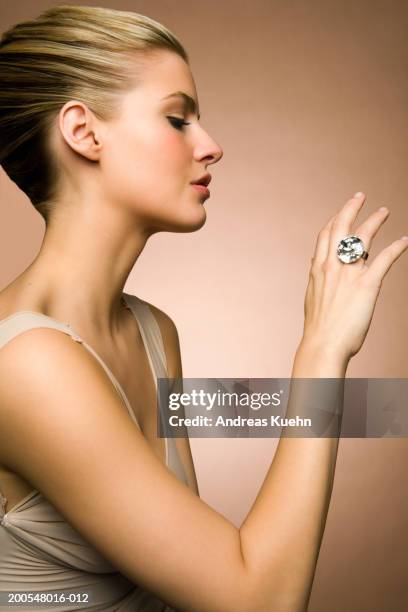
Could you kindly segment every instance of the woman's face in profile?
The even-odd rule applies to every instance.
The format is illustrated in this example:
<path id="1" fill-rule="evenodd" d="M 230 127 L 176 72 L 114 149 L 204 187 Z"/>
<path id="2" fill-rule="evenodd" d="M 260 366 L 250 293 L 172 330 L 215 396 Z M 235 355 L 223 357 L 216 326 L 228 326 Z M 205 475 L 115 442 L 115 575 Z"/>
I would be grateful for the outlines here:
<path id="1" fill-rule="evenodd" d="M 198 109 L 180 95 L 170 95 L 181 91 L 198 103 L 196 88 L 190 69 L 184 60 L 176 54 L 168 51 L 160 51 L 146 61 L 142 74 L 142 83 L 123 96 L 120 116 L 105 125 L 104 141 L 100 161 L 105 194 L 113 201 L 135 211 L 143 226 L 164 231 L 193 231 L 205 224 L 206 214 L 203 206 L 206 196 L 190 184 L 211 170 L 206 167 L 222 158 L 223 151 L 198 122 Z"/>

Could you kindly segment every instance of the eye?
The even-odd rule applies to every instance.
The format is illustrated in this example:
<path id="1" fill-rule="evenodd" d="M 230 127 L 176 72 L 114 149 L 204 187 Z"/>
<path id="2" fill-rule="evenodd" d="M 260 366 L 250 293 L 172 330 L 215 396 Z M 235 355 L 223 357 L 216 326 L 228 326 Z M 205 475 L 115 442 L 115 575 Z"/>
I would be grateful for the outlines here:
<path id="1" fill-rule="evenodd" d="M 183 130 L 183 126 L 190 125 L 190 123 L 185 121 L 181 119 L 176 117 L 168 116 L 167 118 L 171 124 L 176 129 L 181 130 L 179 131 Z"/>

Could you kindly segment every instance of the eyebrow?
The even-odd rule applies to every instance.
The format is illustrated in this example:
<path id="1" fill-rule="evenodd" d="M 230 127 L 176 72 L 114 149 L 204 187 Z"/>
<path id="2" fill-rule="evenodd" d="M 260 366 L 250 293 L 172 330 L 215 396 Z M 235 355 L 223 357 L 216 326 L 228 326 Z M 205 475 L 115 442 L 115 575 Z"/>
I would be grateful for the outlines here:
<path id="1" fill-rule="evenodd" d="M 167 99 L 173 97 L 178 97 L 183 99 L 189 112 L 191 112 L 197 114 L 198 119 L 200 119 L 200 115 L 197 103 L 196 102 L 193 98 L 186 93 L 182 91 L 176 91 L 162 98 L 162 100 Z"/>

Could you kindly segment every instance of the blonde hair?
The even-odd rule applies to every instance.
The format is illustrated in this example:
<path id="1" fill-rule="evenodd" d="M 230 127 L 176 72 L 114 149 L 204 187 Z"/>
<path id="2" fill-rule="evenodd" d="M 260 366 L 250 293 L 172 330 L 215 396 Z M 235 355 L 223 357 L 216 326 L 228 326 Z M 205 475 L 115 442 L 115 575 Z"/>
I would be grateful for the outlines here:
<path id="1" fill-rule="evenodd" d="M 149 17 L 132 12 L 88 6 L 60 5 L 44 11 L 35 19 L 18 23 L 2 34 L 0 42 L 0 163 L 7 174 L 28 197 L 47 223 L 51 212 L 51 201 L 56 195 L 58 168 L 49 148 L 49 136 L 53 121 L 62 106 L 71 99 L 83 102 L 99 119 L 108 120 L 116 116 L 120 94 L 129 90 L 140 82 L 135 59 L 139 57 L 141 61 L 149 54 L 160 49 L 173 51 L 189 63 L 187 54 L 180 42 L 166 27 Z"/>

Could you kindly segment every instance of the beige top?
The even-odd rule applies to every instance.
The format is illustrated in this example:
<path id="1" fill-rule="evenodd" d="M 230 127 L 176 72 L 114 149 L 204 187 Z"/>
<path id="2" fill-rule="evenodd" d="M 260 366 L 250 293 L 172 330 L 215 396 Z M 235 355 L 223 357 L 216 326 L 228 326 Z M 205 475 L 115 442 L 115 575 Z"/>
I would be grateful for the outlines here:
<path id="1" fill-rule="evenodd" d="M 55 612 L 87 610 L 108 612 L 119 611 L 173 612 L 171 608 L 151 594 L 133 583 L 123 576 L 73 529 L 39 491 L 33 490 L 5 514 L 6 499 L 0 494 L 0 610 L 15 609 L 16 604 L 11 607 L 5 606 L 7 591 L 48 591 L 68 589 L 71 594 L 77 589 L 89 590 L 91 597 L 88 603 L 58 604 L 51 607 L 48 603 L 45 609 Z M 29 329 L 40 327 L 50 327 L 68 334 L 92 353 L 101 364 L 117 390 L 134 422 L 140 427 L 122 387 L 104 362 L 87 343 L 80 338 L 68 324 L 59 322 L 44 314 L 28 311 L 18 311 L 0 322 L 0 349 L 15 336 Z M 129 308 L 133 312 L 139 327 L 157 388 L 157 378 L 168 378 L 166 359 L 161 332 L 156 320 L 148 304 L 135 296 L 122 294 Z M 167 466 L 188 486 L 187 477 L 177 451 L 174 438 L 165 438 Z M 25 604 L 24 610 L 32 609 Z"/>

